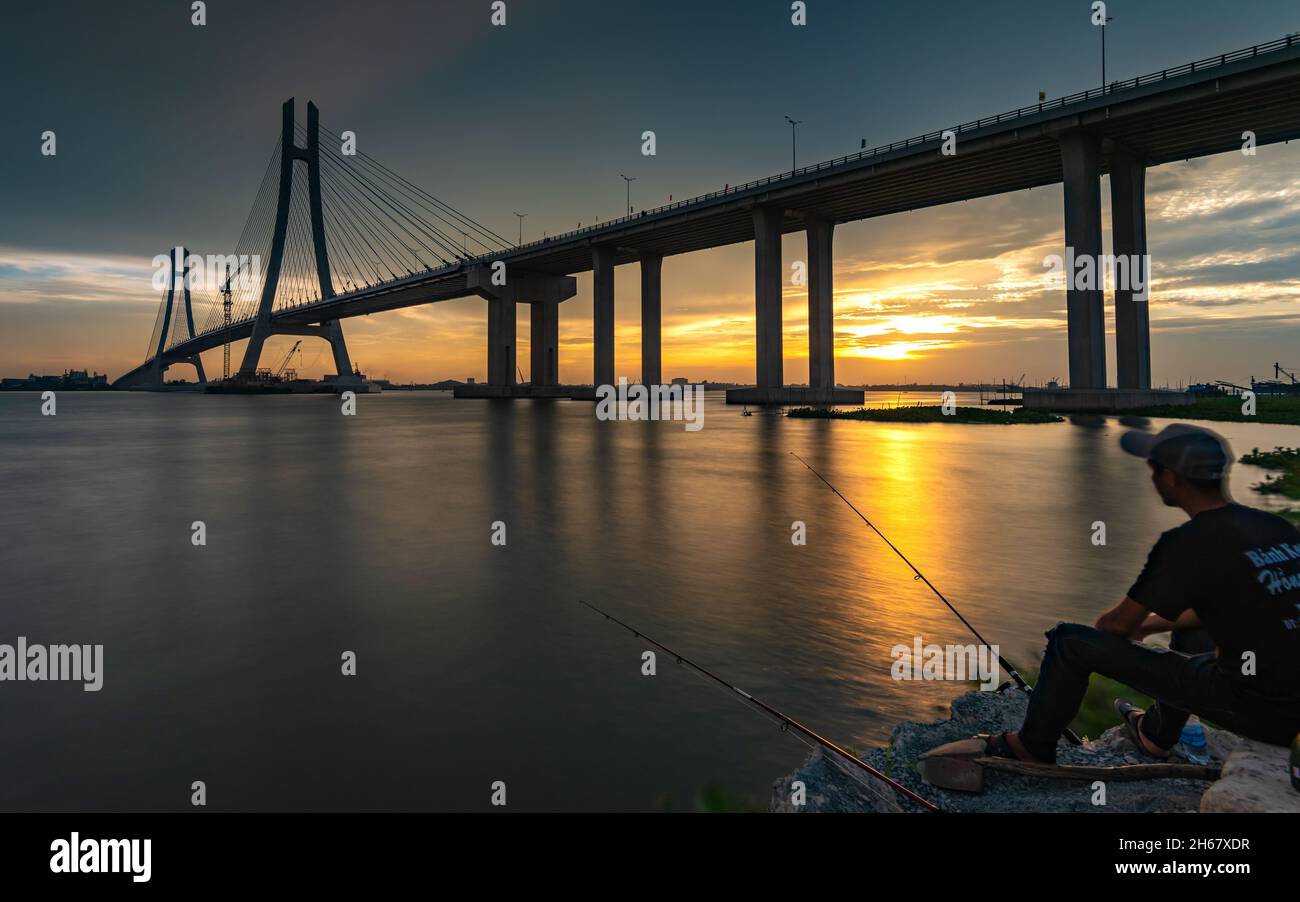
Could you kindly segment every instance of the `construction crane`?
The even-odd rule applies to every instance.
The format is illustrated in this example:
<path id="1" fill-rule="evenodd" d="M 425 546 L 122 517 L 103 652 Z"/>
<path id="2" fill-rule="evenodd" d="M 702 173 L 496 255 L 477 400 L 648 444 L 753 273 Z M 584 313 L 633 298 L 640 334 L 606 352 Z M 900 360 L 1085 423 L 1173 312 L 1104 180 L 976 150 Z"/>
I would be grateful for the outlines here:
<path id="1" fill-rule="evenodd" d="M 274 372 L 275 377 L 291 381 L 297 378 L 297 374 L 295 369 L 287 369 L 288 365 L 292 359 L 294 354 L 298 352 L 302 341 L 300 338 L 294 344 L 285 357 L 279 366 Z"/>
<path id="2" fill-rule="evenodd" d="M 230 270 L 229 264 L 226 264 L 225 279 L 221 292 L 223 296 L 223 326 L 224 330 L 223 351 L 223 379 L 229 380 L 230 376 L 230 331 L 232 320 L 232 299 L 231 284 L 233 277 L 238 276 L 248 261 L 241 262 L 233 275 Z"/>

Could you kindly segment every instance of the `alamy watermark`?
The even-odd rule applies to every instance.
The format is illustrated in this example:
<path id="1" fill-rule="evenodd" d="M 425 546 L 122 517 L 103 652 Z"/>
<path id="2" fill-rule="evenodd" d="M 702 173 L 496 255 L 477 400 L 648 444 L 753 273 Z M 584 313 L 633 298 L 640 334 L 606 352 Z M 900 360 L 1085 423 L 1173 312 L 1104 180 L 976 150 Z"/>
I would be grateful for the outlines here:
<path id="1" fill-rule="evenodd" d="M 990 691 L 999 687 L 1000 673 L 999 665 L 1000 657 L 999 645 L 924 645 L 921 636 L 915 636 L 912 645 L 897 644 L 890 650 L 894 661 L 891 667 L 891 674 L 894 680 L 965 681 L 978 681 L 982 691 Z"/>
<path id="2" fill-rule="evenodd" d="M 615 420 L 630 421 L 665 420 L 684 421 L 686 432 L 697 432 L 704 426 L 704 386 L 699 384 L 689 385 L 683 383 L 648 385 L 638 383 L 630 385 L 625 377 L 620 377 L 617 387 L 605 383 L 596 388 L 596 418 L 603 421 Z"/>
<path id="3" fill-rule="evenodd" d="M 79 833 L 73 831 L 68 839 L 56 839 L 50 845 L 51 857 L 49 866 L 52 873 L 111 873 L 131 874 L 133 882 L 140 883 L 148 882 L 151 878 L 151 839 L 103 839 L 81 838 Z"/>
<path id="4" fill-rule="evenodd" d="M 206 255 L 186 254 L 183 248 L 177 247 L 169 254 L 156 255 L 152 261 L 154 272 L 151 279 L 152 288 L 157 291 L 167 290 L 170 279 L 173 288 L 179 290 L 184 288 L 222 291 L 227 288 L 227 279 L 232 290 L 246 290 L 259 284 L 261 280 L 261 255 L 233 254 L 229 255 L 213 254 Z"/>
<path id="5" fill-rule="evenodd" d="M 28 644 L 26 637 L 19 636 L 15 645 L 0 644 L 0 681 L 82 681 L 84 691 L 92 692 L 101 690 L 103 682 L 103 645 L 52 645 Z"/>
<path id="6" fill-rule="evenodd" d="M 1062 288 L 1077 290 L 1103 290 L 1109 285 L 1112 289 L 1132 292 L 1132 301 L 1137 302 L 1148 302 L 1150 255 L 1076 254 L 1073 247 L 1067 247 L 1065 256 L 1051 254 L 1043 257 L 1045 287 L 1052 291 Z"/>

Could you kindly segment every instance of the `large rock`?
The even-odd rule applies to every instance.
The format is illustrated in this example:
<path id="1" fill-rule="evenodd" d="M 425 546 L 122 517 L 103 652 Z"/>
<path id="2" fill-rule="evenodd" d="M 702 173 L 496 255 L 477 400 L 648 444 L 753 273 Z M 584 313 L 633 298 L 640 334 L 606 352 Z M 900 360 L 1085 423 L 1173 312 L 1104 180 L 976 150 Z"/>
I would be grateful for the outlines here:
<path id="1" fill-rule="evenodd" d="M 1200 811 L 1207 813 L 1247 812 L 1284 813 L 1300 813 L 1300 792 L 1292 787 L 1289 778 L 1289 752 L 1286 748 L 1262 743 L 1254 740 L 1242 739 L 1237 747 L 1228 756 L 1223 768 L 1222 777 L 1205 792 L 1200 802 Z"/>
<path id="2" fill-rule="evenodd" d="M 861 768 L 817 747 L 809 755 L 802 766 L 792 774 L 775 782 L 773 786 L 770 810 L 777 813 L 860 812 L 898 813 L 904 810 L 899 804 L 896 791 Z M 803 785 L 804 804 L 796 804 L 792 796 L 798 783 Z"/>

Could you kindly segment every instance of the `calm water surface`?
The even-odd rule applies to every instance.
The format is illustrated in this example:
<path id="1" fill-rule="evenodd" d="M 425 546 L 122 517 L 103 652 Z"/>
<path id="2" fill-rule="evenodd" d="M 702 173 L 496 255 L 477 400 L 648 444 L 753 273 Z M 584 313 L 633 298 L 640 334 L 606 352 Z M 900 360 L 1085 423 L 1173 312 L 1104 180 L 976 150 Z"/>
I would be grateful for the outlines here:
<path id="1" fill-rule="evenodd" d="M 597 423 L 591 404 L 457 401 L 442 393 L 363 395 L 356 418 L 343 417 L 333 396 L 229 397 L 135 394 L 60 394 L 56 418 L 40 417 L 37 394 L 0 394 L 0 641 L 104 644 L 104 689 L 94 694 L 68 683 L 0 683 L 0 809 L 187 809 L 192 780 L 206 781 L 210 809 L 488 809 L 491 782 L 506 780 L 510 809 L 691 809 L 707 786 L 764 806 L 772 781 L 797 765 L 805 749 L 733 699 L 664 659 L 655 678 L 640 676 L 642 643 L 575 603 L 581 598 L 606 608 L 838 741 L 858 748 L 886 740 L 896 720 L 939 715 L 959 689 L 950 684 L 893 682 L 889 649 L 898 642 L 968 642 L 959 625 L 875 536 L 787 452 L 801 453 L 853 499 L 1011 659 L 1032 667 L 1053 622 L 1092 619 L 1129 587 L 1153 539 L 1182 516 L 1156 503 L 1143 465 L 1118 451 L 1119 423 L 1028 426 L 893 425 L 748 417 L 710 397 L 703 431 L 688 434 L 679 423 Z M 1221 424 L 1237 451 L 1298 442 L 1295 427 Z M 1261 471 L 1238 465 L 1232 478 L 1235 495 L 1254 504 Z M 358 676 L 340 676 L 342 651 L 357 653 Z M 507 547 L 489 544 L 494 520 L 507 523 Z M 791 545 L 792 521 L 807 523 L 808 546 Z M 190 544 L 193 521 L 206 523 L 207 546 Z M 1107 546 L 1090 543 L 1095 520 L 1107 522 Z"/>

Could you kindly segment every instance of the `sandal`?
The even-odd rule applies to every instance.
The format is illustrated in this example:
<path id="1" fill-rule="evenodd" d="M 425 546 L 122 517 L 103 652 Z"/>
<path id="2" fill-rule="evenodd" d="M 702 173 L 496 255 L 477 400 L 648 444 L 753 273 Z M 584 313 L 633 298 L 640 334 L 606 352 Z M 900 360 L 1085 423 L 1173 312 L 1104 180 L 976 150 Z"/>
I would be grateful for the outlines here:
<path id="1" fill-rule="evenodd" d="M 1008 737 L 1010 732 L 1005 732 L 994 734 L 980 734 L 975 738 L 981 738 L 985 740 L 985 749 L 984 756 L 1020 761 L 1037 762 L 1037 758 L 1030 754 L 1026 757 L 1022 757 L 1011 744 Z"/>
<path id="2" fill-rule="evenodd" d="M 1149 742 L 1152 748 L 1161 748 L 1141 734 L 1140 723 L 1146 711 L 1121 698 L 1115 698 L 1114 703 L 1114 709 L 1121 717 L 1126 737 L 1135 748 L 1144 755 L 1159 760 L 1167 760 L 1170 756 L 1170 750 L 1164 750 L 1157 752 L 1151 751 L 1147 744 Z"/>
<path id="3" fill-rule="evenodd" d="M 1037 761 L 1036 757 L 1022 758 L 1008 740 L 1007 732 L 997 734 L 981 733 L 967 739 L 947 743 L 921 754 L 918 759 L 925 760 L 933 758 L 960 758 L 973 759 L 983 757 L 992 757 L 1019 760 Z"/>

